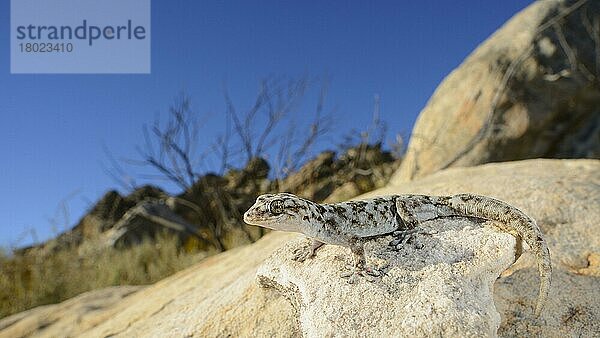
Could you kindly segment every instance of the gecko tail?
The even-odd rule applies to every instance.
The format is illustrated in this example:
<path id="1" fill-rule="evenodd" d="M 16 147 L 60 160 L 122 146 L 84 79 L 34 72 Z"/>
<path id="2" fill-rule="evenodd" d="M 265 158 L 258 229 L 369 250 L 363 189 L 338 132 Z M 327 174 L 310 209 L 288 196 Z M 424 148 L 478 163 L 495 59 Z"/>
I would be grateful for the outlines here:
<path id="1" fill-rule="evenodd" d="M 539 317 L 547 300 L 551 284 L 552 269 L 550 255 L 547 243 L 544 238 L 542 233 L 534 219 L 533 219 L 518 209 L 502 201 L 488 197 L 469 194 L 459 194 L 447 198 L 448 207 L 449 206 L 461 215 L 487 219 L 499 222 L 495 227 L 514 236 L 519 240 L 520 238 L 527 243 L 536 258 L 540 281 L 538 297 L 534 312 L 536 317 Z"/>

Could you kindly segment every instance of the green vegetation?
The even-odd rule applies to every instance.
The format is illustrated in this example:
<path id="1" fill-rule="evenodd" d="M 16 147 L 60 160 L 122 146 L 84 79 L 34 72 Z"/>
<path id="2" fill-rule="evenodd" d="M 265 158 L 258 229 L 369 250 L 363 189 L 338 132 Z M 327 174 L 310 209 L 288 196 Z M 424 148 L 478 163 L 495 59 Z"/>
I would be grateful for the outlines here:
<path id="1" fill-rule="evenodd" d="M 152 283 L 187 267 L 210 255 L 205 251 L 185 250 L 195 245 L 181 245 L 177 236 L 163 234 L 154 239 L 146 239 L 141 244 L 120 250 L 110 248 L 92 253 L 80 255 L 77 248 L 65 249 L 43 258 L 37 255 L 18 255 L 10 257 L 5 254 L 0 254 L 0 318 L 41 305 L 57 303 L 86 291 L 114 285 L 136 285 Z"/>

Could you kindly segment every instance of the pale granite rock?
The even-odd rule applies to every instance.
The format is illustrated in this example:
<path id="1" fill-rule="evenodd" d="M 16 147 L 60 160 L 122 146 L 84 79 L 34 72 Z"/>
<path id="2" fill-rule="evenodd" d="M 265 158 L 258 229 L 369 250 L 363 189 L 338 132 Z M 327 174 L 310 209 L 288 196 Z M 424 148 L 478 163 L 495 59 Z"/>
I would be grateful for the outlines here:
<path id="1" fill-rule="evenodd" d="M 297 236 L 284 233 L 273 233 L 266 238 L 246 247 L 240 247 L 206 259 L 194 266 L 162 280 L 133 295 L 110 310 L 111 319 L 100 324 L 82 331 L 81 335 L 92 337 L 200 337 L 257 336 L 266 337 L 294 335 L 297 330 L 289 303 L 276 293 L 258 292 L 255 277 L 257 266 L 271 253 L 284 242 Z"/>
<path id="2" fill-rule="evenodd" d="M 498 333 L 504 337 L 524 336 L 524 333 L 549 337 L 591 337 L 600 332 L 600 282 L 598 257 L 600 253 L 600 160 L 550 160 L 538 159 L 532 160 L 488 164 L 470 168 L 451 168 L 407 184 L 394 185 L 372 192 L 367 196 L 401 193 L 450 194 L 461 192 L 470 192 L 489 196 L 504 200 L 524 211 L 535 219 L 544 233 L 549 244 L 553 267 L 553 285 L 542 316 L 544 325 L 534 325 L 524 320 L 531 315 L 531 305 L 537 294 L 538 278 L 534 258 L 527 251 L 495 284 L 494 293 L 495 303 L 502 316 L 502 323 Z"/>
<path id="3" fill-rule="evenodd" d="M 6 317 L 0 320 L 0 337 L 25 337 L 29 336 L 42 337 L 64 337 L 75 336 L 81 333 L 83 328 L 91 327 L 107 319 L 105 315 L 109 309 L 119 302 L 145 287 L 141 286 L 117 286 L 97 290 L 89 291 L 58 304 L 42 306 Z"/>
<path id="4" fill-rule="evenodd" d="M 340 276 L 351 256 L 348 249 L 328 245 L 318 252 L 318 258 L 300 263 L 292 260 L 293 250 L 300 246 L 309 245 L 302 240 L 289 243 L 276 251 L 258 270 L 257 277 L 260 286 L 277 290 L 294 305 L 303 335 L 309 337 L 358 337 L 362 336 L 379 337 L 404 336 L 416 337 L 449 336 L 473 337 L 494 336 L 500 324 L 500 315 L 495 309 L 492 292 L 494 283 L 499 274 L 513 263 L 515 239 L 509 235 L 482 228 L 468 220 L 455 219 L 442 221 L 430 221 L 423 224 L 424 230 L 431 232 L 430 236 L 418 236 L 398 252 L 388 245 L 393 238 L 387 237 L 367 243 L 367 257 L 385 272 L 382 276 L 371 281 L 364 278 L 352 285 Z"/>

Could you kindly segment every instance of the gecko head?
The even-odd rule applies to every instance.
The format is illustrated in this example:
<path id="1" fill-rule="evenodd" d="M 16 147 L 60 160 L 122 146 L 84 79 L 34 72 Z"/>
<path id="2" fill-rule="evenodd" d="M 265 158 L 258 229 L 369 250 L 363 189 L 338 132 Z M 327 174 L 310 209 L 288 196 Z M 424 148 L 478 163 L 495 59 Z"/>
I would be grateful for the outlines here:
<path id="1" fill-rule="evenodd" d="M 244 215 L 244 221 L 249 224 L 276 230 L 296 232 L 301 232 L 302 224 L 306 215 L 311 211 L 309 207 L 312 202 L 298 197 L 292 194 L 286 193 L 280 193 L 276 194 L 267 194 L 259 196 L 254 204 Z"/>

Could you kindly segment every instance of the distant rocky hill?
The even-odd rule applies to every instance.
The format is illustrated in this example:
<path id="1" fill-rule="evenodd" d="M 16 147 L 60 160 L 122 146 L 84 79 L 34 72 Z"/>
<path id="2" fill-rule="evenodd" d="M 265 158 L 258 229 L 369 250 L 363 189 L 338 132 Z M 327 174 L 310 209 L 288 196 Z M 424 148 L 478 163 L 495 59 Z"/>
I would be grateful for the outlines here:
<path id="1" fill-rule="evenodd" d="M 155 186 L 143 186 L 124 196 L 114 190 L 106 193 L 72 229 L 44 243 L 19 250 L 16 254 L 45 255 L 66 248 L 78 247 L 82 253 L 104 247 L 120 247 L 134 245 L 163 231 L 174 233 L 180 236 L 181 245 L 191 241 L 199 248 L 223 250 L 253 242 L 265 234 L 262 228 L 245 225 L 240 217 L 254 201 L 257 195 L 270 192 L 287 191 L 318 201 L 346 199 L 385 185 L 400 162 L 393 158 L 390 152 L 382 150 L 381 144 L 373 145 L 362 144 L 348 149 L 339 156 L 334 152 L 323 152 L 307 163 L 296 172 L 281 180 L 269 178 L 270 167 L 266 159 L 254 158 L 242 169 L 229 171 L 222 176 L 211 174 L 204 175 L 185 192 L 172 196 Z"/>

